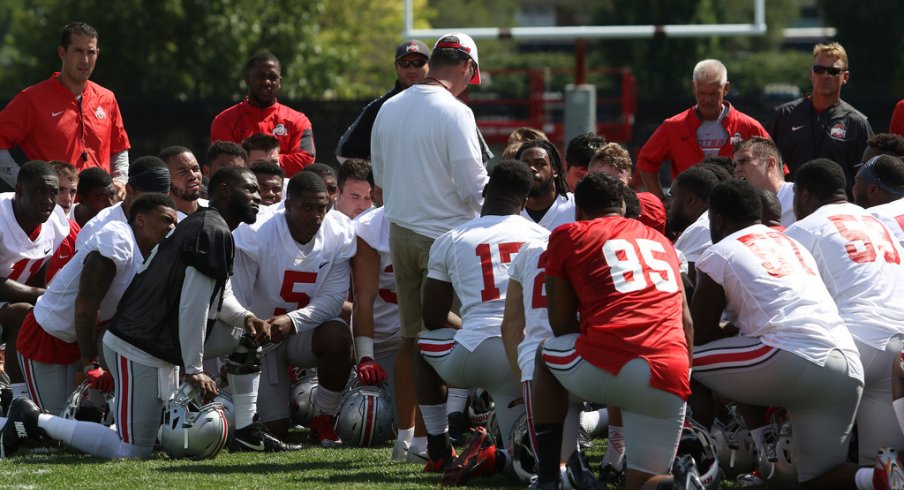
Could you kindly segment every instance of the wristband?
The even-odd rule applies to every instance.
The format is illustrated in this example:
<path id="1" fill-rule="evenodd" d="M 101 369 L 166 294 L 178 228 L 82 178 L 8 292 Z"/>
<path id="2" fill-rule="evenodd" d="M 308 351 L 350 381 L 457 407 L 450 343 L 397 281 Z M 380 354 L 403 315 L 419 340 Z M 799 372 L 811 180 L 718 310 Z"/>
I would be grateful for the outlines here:
<path id="1" fill-rule="evenodd" d="M 354 339 L 357 361 L 360 362 L 362 358 L 368 357 L 372 359 L 374 358 L 373 349 L 373 344 L 374 342 L 372 337 L 362 336 L 356 336 Z"/>

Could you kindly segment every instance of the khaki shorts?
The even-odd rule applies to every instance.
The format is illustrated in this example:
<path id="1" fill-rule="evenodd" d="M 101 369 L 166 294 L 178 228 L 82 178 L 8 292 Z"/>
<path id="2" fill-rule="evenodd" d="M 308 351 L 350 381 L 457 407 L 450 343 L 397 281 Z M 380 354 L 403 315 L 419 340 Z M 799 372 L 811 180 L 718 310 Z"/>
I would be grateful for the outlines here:
<path id="1" fill-rule="evenodd" d="M 390 223 L 390 248 L 396 284 L 401 325 L 401 337 L 406 338 L 416 338 L 423 328 L 422 311 L 422 290 L 428 271 L 429 252 L 434 240 L 392 223 Z"/>

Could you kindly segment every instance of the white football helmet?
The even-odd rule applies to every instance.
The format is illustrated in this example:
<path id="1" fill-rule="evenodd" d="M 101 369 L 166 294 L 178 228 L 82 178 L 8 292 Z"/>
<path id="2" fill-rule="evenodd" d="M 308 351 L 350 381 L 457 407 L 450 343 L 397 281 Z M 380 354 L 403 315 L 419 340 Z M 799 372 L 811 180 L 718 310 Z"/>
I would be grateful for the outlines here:
<path id="1" fill-rule="evenodd" d="M 104 393 L 91 387 L 89 381 L 85 380 L 73 392 L 68 399 L 61 415 L 62 418 L 100 423 L 108 427 L 112 426 L 115 422 L 114 397 L 112 393 Z"/>
<path id="2" fill-rule="evenodd" d="M 290 415 L 292 422 L 309 428 L 314 415 L 314 401 L 319 385 L 319 381 L 315 370 L 309 370 L 306 372 L 302 373 L 301 377 L 297 379 L 292 388 L 292 398 L 290 402 Z"/>
<path id="3" fill-rule="evenodd" d="M 677 456 L 688 454 L 693 457 L 699 476 L 700 482 L 708 489 L 720 489 L 720 476 L 719 460 L 711 437 L 707 430 L 691 418 L 687 416 L 681 435 L 677 452 Z"/>
<path id="4" fill-rule="evenodd" d="M 163 416 L 163 421 L 158 433 L 158 439 L 161 449 L 172 458 L 188 458 L 198 460 L 215 457 L 226 444 L 228 435 L 228 424 L 222 404 L 214 402 L 206 404 L 202 403 L 198 390 L 188 383 L 183 383 L 175 397 L 166 404 Z"/>
<path id="5" fill-rule="evenodd" d="M 393 437 L 394 409 L 390 395 L 381 387 L 360 385 L 347 390 L 340 403 L 336 419 L 337 433 L 344 442 L 360 447 L 369 447 L 382 444 Z"/>
<path id="6" fill-rule="evenodd" d="M 716 419 L 710 431 L 718 455 L 720 467 L 727 478 L 733 480 L 741 474 L 749 473 L 755 468 L 757 461 L 757 455 L 754 443 L 743 419 L 739 416 L 735 405 L 731 403 L 728 407 L 730 419 L 726 422 Z"/>
<path id="7" fill-rule="evenodd" d="M 784 409 L 779 409 L 773 412 L 771 419 L 773 431 L 770 437 L 766 437 L 766 454 L 760 455 L 758 460 L 761 477 L 766 480 L 769 485 L 781 488 L 794 488 L 798 486 L 797 472 L 795 464 L 796 458 L 796 450 L 793 445 L 791 423 Z"/>
<path id="8" fill-rule="evenodd" d="M 523 483 L 530 483 L 531 479 L 536 473 L 536 461 L 527 420 L 527 414 L 522 414 L 512 428 L 512 432 L 511 436 L 512 446 L 510 450 L 510 454 L 512 458 L 512 468 L 517 478 Z"/>

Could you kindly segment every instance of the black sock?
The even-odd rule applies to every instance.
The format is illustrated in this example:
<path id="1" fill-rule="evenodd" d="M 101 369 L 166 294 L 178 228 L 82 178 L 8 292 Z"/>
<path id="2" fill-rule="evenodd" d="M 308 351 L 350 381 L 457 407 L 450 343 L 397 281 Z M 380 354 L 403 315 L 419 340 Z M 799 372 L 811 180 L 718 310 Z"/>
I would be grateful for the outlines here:
<path id="1" fill-rule="evenodd" d="M 501 473 L 505 470 L 507 462 L 507 457 L 505 452 L 497 448 L 495 450 L 495 463 L 496 473 Z"/>
<path id="2" fill-rule="evenodd" d="M 557 482 L 560 477 L 560 472 L 559 459 L 562 441 L 563 423 L 551 423 L 549 424 L 534 424 L 538 446 L 535 450 L 538 458 L 538 481 L 544 483 Z"/>
<path id="3" fill-rule="evenodd" d="M 427 449 L 430 460 L 434 461 L 438 461 L 449 458 L 446 457 L 451 454 L 451 447 L 449 441 L 448 432 L 437 435 L 427 434 Z"/>

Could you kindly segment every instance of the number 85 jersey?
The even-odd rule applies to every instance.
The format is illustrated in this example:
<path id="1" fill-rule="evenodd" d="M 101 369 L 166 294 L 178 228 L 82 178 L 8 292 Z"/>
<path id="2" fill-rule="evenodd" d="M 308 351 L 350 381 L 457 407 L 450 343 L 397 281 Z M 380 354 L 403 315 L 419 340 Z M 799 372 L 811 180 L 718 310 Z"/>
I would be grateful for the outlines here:
<path id="1" fill-rule="evenodd" d="M 260 318 L 266 319 L 278 315 L 287 314 L 292 319 L 296 332 L 315 328 L 323 322 L 338 317 L 349 288 L 349 260 L 355 254 L 356 248 L 354 229 L 350 220 L 333 212 L 327 213 L 317 233 L 307 244 L 300 244 L 293 239 L 288 229 L 285 210 L 281 209 L 262 222 L 238 227 L 234 232 L 236 251 L 234 274 L 231 280 L 234 293 L 239 302 Z"/>

